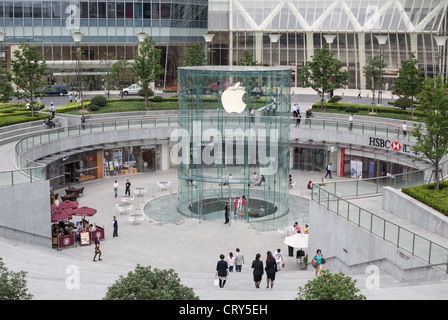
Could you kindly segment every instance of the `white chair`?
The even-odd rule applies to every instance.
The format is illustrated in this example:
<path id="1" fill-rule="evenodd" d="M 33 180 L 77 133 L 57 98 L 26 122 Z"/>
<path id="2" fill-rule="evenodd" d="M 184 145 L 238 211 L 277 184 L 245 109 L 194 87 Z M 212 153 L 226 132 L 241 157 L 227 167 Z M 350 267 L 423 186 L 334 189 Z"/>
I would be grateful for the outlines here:
<path id="1" fill-rule="evenodd" d="M 290 184 L 290 188 L 292 189 L 296 184 L 296 182 L 294 182 Z"/>
<path id="2" fill-rule="evenodd" d="M 125 211 L 128 212 L 131 210 L 132 210 L 133 206 L 133 204 L 130 204 L 129 206 L 125 208 Z"/>
<path id="3" fill-rule="evenodd" d="M 144 216 L 143 215 L 139 217 L 135 220 L 137 221 L 135 222 L 140 223 L 144 221 Z"/>
<path id="4" fill-rule="evenodd" d="M 136 219 L 134 217 L 128 216 L 128 220 L 132 226 L 133 225 L 136 224 Z"/>
<path id="5" fill-rule="evenodd" d="M 126 212 L 126 208 L 124 207 L 117 206 L 117 208 L 120 214 L 121 216 L 121 214 L 125 214 Z"/>
<path id="6" fill-rule="evenodd" d="M 285 237 L 286 233 L 285 230 L 281 230 L 278 228 L 277 227 L 278 234 L 279 232 L 280 238 L 281 238 Z"/>

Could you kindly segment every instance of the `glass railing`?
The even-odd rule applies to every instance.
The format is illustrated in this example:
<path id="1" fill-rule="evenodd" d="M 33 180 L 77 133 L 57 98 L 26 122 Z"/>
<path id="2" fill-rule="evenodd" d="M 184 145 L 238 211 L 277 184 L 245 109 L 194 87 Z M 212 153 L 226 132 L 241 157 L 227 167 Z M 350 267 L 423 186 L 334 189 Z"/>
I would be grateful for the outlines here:
<path id="1" fill-rule="evenodd" d="M 440 245 L 405 228 L 387 220 L 379 216 L 343 199 L 335 194 L 327 190 L 325 186 L 314 185 L 312 191 L 312 200 L 344 219 L 392 244 L 397 247 L 415 256 L 447 273 L 448 273 L 448 248 Z"/>

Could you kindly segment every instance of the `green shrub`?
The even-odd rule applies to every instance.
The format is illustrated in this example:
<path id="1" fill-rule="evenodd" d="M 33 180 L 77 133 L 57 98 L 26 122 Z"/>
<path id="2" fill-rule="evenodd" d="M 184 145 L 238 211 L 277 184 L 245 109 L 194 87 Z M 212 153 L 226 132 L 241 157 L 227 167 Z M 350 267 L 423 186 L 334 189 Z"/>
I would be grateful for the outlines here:
<path id="1" fill-rule="evenodd" d="M 153 102 L 160 102 L 164 101 L 163 97 L 159 96 L 156 96 L 151 99 Z"/>
<path id="2" fill-rule="evenodd" d="M 405 110 L 409 108 L 411 108 L 412 104 L 410 100 L 404 97 L 401 97 L 394 102 L 394 106 L 395 106 L 403 110 Z"/>
<path id="3" fill-rule="evenodd" d="M 350 113 L 358 113 L 359 111 L 359 109 L 355 106 L 348 106 L 345 110 L 345 112 Z"/>
<path id="4" fill-rule="evenodd" d="M 439 184 L 439 190 L 435 190 L 435 186 L 434 183 L 417 186 L 412 187 L 402 188 L 402 192 L 419 201 L 425 204 L 447 216 L 448 216 L 448 182 L 442 182 L 442 180 Z"/>
<path id="5" fill-rule="evenodd" d="M 330 103 L 336 103 L 340 101 L 341 99 L 342 101 L 342 97 L 340 96 L 334 96 L 327 101 Z"/>
<path id="6" fill-rule="evenodd" d="M 99 95 L 97 95 L 91 99 L 91 104 L 99 107 L 103 107 L 107 105 L 108 101 L 106 97 Z"/>
<path id="7" fill-rule="evenodd" d="M 98 111 L 100 108 L 100 106 L 93 104 L 92 103 L 89 107 L 90 111 Z"/>

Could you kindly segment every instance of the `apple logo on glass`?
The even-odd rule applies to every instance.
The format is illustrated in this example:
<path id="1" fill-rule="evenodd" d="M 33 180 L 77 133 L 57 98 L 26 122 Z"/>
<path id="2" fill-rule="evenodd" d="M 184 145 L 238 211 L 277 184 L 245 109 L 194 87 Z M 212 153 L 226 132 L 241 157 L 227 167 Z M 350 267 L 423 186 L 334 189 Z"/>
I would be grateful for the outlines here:
<path id="1" fill-rule="evenodd" d="M 242 113 L 245 109 L 247 105 L 243 102 L 242 98 L 245 93 L 244 87 L 240 87 L 240 81 L 233 86 L 228 88 L 222 93 L 221 98 L 222 104 L 224 109 L 229 113 L 234 112 L 238 113 Z"/>

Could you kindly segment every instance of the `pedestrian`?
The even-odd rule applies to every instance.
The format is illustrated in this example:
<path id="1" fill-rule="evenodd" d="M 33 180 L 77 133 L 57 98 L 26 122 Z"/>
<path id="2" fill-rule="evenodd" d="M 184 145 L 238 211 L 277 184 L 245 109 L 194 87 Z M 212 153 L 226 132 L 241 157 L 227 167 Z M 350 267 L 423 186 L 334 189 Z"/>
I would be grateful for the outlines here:
<path id="1" fill-rule="evenodd" d="M 274 256 L 277 266 L 277 271 L 281 271 L 284 265 L 282 252 L 280 248 L 275 252 Z"/>
<path id="2" fill-rule="evenodd" d="M 52 114 L 53 117 L 55 117 L 56 109 L 52 101 L 51 103 L 50 110 Z"/>
<path id="3" fill-rule="evenodd" d="M 329 163 L 327 166 L 326 170 L 327 172 L 325 176 L 325 179 L 329 174 L 331 180 L 332 178 L 331 173 L 332 167 L 332 163 Z"/>
<path id="4" fill-rule="evenodd" d="M 401 128 L 401 126 L 399 122 L 398 122 L 396 127 L 395 130 L 397 134 L 397 138 L 399 139 Z"/>
<path id="5" fill-rule="evenodd" d="M 254 126 L 255 122 L 255 111 L 252 107 L 250 110 L 250 116 L 251 122 Z"/>
<path id="6" fill-rule="evenodd" d="M 253 174 L 253 176 L 252 180 L 254 185 L 256 185 L 258 181 L 258 177 L 255 171 Z"/>
<path id="7" fill-rule="evenodd" d="M 312 181 L 309 181 L 307 185 L 307 189 L 310 190 L 312 190 Z"/>
<path id="8" fill-rule="evenodd" d="M 130 192 L 131 184 L 127 178 L 125 186 L 125 194 L 129 196 L 130 196 Z"/>
<path id="9" fill-rule="evenodd" d="M 26 110 L 29 111 L 31 110 L 30 104 L 28 101 L 26 104 Z"/>
<path id="10" fill-rule="evenodd" d="M 350 132 L 352 131 L 353 127 L 353 115 L 352 113 L 349 117 L 349 126 L 348 128 Z"/>
<path id="11" fill-rule="evenodd" d="M 295 234 L 299 234 L 301 233 L 301 229 L 299 224 L 297 223 L 299 222 L 295 222 L 293 230 L 294 235 Z"/>
<path id="12" fill-rule="evenodd" d="M 292 184 L 292 176 L 293 175 L 289 174 L 288 184 L 288 188 L 291 189 L 293 187 Z"/>
<path id="13" fill-rule="evenodd" d="M 247 202 L 244 194 L 241 199 L 241 204 L 239 208 L 240 212 L 239 210 L 239 216 L 244 216 L 246 206 Z"/>
<path id="14" fill-rule="evenodd" d="M 233 272 L 233 271 L 235 264 L 235 258 L 232 252 L 230 252 L 228 258 L 227 257 L 229 272 Z"/>
<path id="15" fill-rule="evenodd" d="M 98 261 L 96 259 L 96 257 L 99 253 L 99 257 L 98 260 L 101 261 L 101 255 L 102 253 L 100 249 L 100 241 L 99 239 L 100 235 L 98 232 L 95 239 L 95 247 L 94 252 L 95 254 L 93 260 L 94 262 Z"/>
<path id="16" fill-rule="evenodd" d="M 73 97 L 71 93 L 69 96 L 69 102 L 72 103 L 73 101 Z"/>
<path id="17" fill-rule="evenodd" d="M 361 91 L 359 88 L 358 93 L 358 99 L 361 99 Z"/>
<path id="18" fill-rule="evenodd" d="M 262 277 L 264 273 L 263 267 L 263 263 L 260 259 L 261 255 L 258 253 L 257 252 L 255 259 L 252 263 L 253 274 L 253 278 L 254 282 L 256 288 L 259 288 L 259 285 L 262 279 Z"/>
<path id="19" fill-rule="evenodd" d="M 228 263 L 224 260 L 225 258 L 224 254 L 220 254 L 220 259 L 217 264 L 215 276 L 219 278 L 219 286 L 220 288 L 224 288 L 224 286 L 226 283 L 227 278 L 229 274 L 228 267 Z"/>
<path id="20" fill-rule="evenodd" d="M 85 130 L 85 118 L 83 114 L 81 117 L 81 125 L 83 130 Z"/>
<path id="21" fill-rule="evenodd" d="M 242 268 L 242 266 L 244 263 L 244 255 L 241 253 L 239 248 L 236 248 L 235 263 L 235 271 L 237 272 L 241 272 Z"/>
<path id="22" fill-rule="evenodd" d="M 309 228 L 308 224 L 305 224 L 304 231 L 303 233 L 305 234 L 309 234 Z"/>
<path id="23" fill-rule="evenodd" d="M 261 217 L 265 215 L 265 210 L 263 206 L 262 204 L 259 210 L 259 216 Z"/>
<path id="24" fill-rule="evenodd" d="M 229 206 L 227 201 L 225 204 L 224 213 L 225 217 L 225 221 L 224 225 L 225 224 L 229 223 Z"/>
<path id="25" fill-rule="evenodd" d="M 275 275 L 277 271 L 277 266 L 276 261 L 271 252 L 272 251 L 268 251 L 267 253 L 266 264 L 265 268 L 267 279 L 267 287 L 265 288 L 269 288 L 269 284 L 272 289 L 274 284 L 275 279 Z"/>
<path id="26" fill-rule="evenodd" d="M 117 218 L 115 215 L 113 218 L 113 237 L 118 237 L 118 223 Z"/>
<path id="27" fill-rule="evenodd" d="M 403 133 L 403 137 L 406 137 L 407 135 L 407 125 L 405 121 L 402 126 Z"/>
<path id="28" fill-rule="evenodd" d="M 237 195 L 234 200 L 234 204 L 233 202 L 234 208 L 234 216 L 236 216 L 238 207 L 239 198 Z"/>
<path id="29" fill-rule="evenodd" d="M 325 259 L 320 249 L 318 249 L 315 256 L 314 256 L 312 260 L 313 266 L 315 269 L 315 274 L 317 277 L 318 271 L 320 276 L 322 272 L 322 266 L 325 262 Z"/>
<path id="30" fill-rule="evenodd" d="M 118 191 L 119 185 L 117 181 L 118 180 L 115 180 L 113 186 L 115 198 L 117 198 L 118 194 Z"/>
<path id="31" fill-rule="evenodd" d="M 264 181 L 265 183 L 265 178 L 263 174 L 262 174 L 260 178 L 260 182 L 258 184 L 259 187 Z"/>

